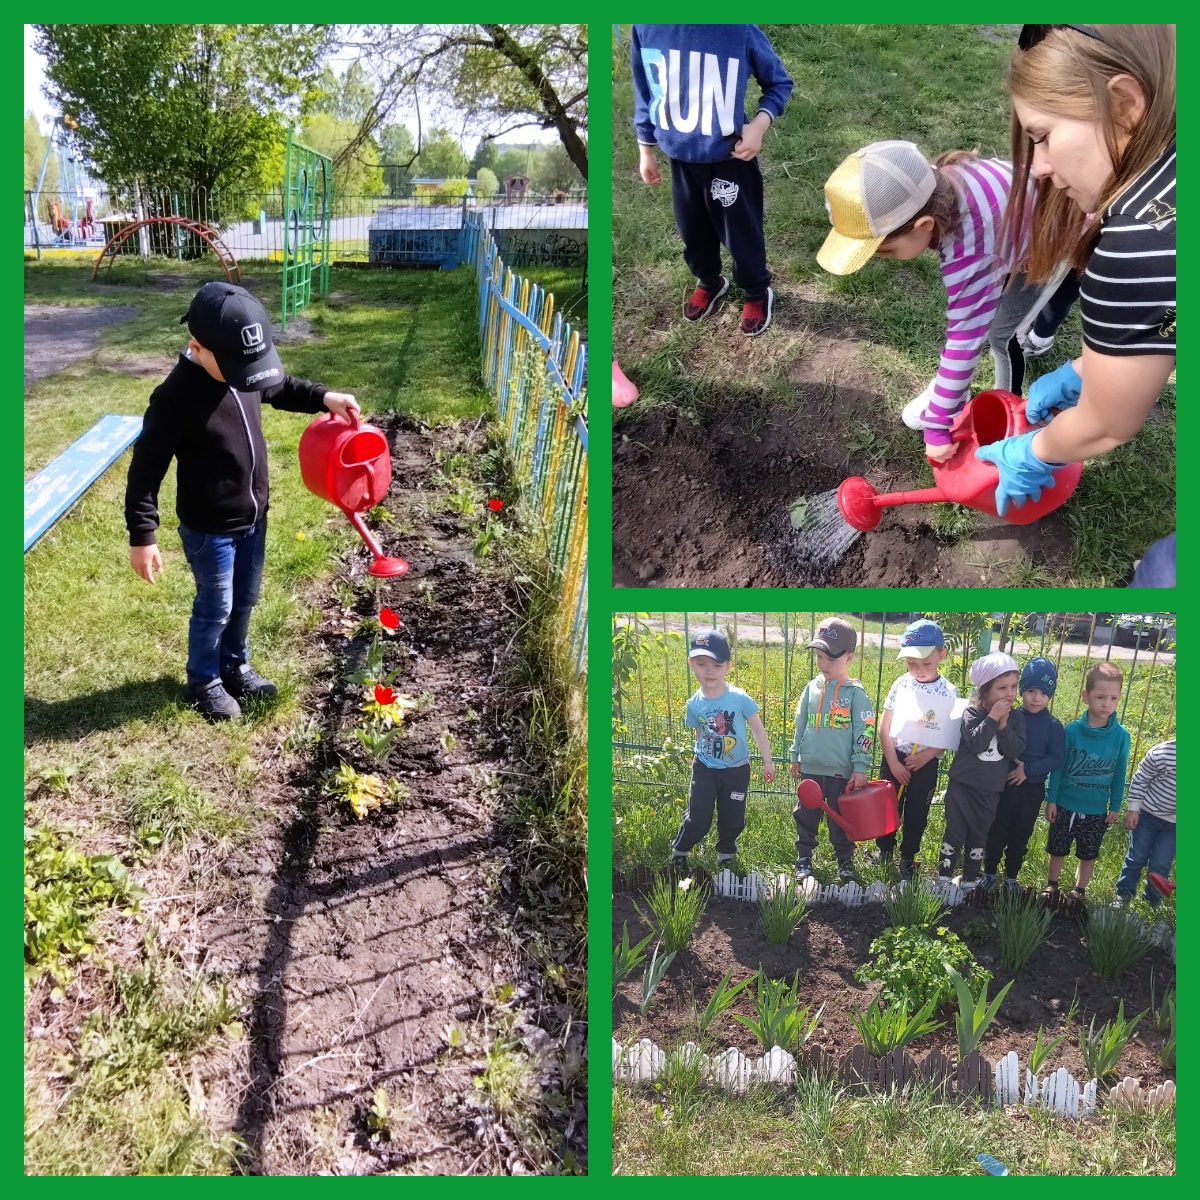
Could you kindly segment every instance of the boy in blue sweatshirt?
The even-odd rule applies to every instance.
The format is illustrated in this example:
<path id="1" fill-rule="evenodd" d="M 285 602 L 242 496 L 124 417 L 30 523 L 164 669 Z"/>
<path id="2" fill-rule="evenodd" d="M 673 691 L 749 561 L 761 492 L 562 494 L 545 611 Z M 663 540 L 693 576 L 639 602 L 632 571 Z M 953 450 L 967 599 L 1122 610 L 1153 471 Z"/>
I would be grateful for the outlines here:
<path id="1" fill-rule="evenodd" d="M 1073 841 L 1079 864 L 1076 881 L 1067 899 L 1075 906 L 1082 902 L 1107 826 L 1120 819 L 1130 745 L 1130 733 L 1117 721 L 1116 712 L 1123 684 L 1123 674 L 1116 664 L 1109 662 L 1093 666 L 1086 674 L 1083 695 L 1088 710 L 1065 728 L 1065 764 L 1049 776 L 1046 813 L 1050 826 L 1047 849 L 1049 854 L 1048 881 L 1043 897 L 1055 904 L 1059 897 L 1059 876 Z"/>
<path id="2" fill-rule="evenodd" d="M 1005 867 L 1005 886 L 1014 888 L 1046 794 L 1046 784 L 1050 773 L 1062 767 L 1065 755 L 1064 726 L 1048 709 L 1057 685 L 1057 668 L 1048 658 L 1036 657 L 1025 664 L 1020 676 L 1019 686 L 1025 730 L 1025 747 L 1008 775 L 986 843 L 982 888 L 994 887 L 1002 855 Z"/>
<path id="3" fill-rule="evenodd" d="M 684 258 L 699 284 L 683 309 L 686 320 L 697 321 L 709 316 L 730 287 L 721 270 L 721 244 L 725 245 L 733 259 L 733 282 L 746 293 L 740 329 L 747 337 L 762 334 L 771 323 L 773 301 L 763 227 L 763 179 L 756 159 L 766 130 L 781 114 L 794 84 L 763 33 L 754 25 L 708 25 L 644 24 L 631 27 L 631 63 L 635 101 L 634 124 L 640 148 L 640 174 L 645 183 L 656 187 L 662 182 L 654 150 L 656 144 L 669 157 L 674 215 L 684 246 Z M 752 74 L 763 89 L 753 120 L 745 115 L 746 84 Z"/>

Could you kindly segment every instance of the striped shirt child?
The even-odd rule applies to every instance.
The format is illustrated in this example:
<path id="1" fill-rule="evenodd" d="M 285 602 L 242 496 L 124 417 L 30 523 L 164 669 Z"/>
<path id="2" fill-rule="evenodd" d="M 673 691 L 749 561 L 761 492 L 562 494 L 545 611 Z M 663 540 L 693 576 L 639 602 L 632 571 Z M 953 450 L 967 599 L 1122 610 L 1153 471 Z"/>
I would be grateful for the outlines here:
<path id="1" fill-rule="evenodd" d="M 1083 339 L 1093 350 L 1108 355 L 1176 354 L 1176 226 L 1175 217 L 1176 155 L 1173 143 L 1107 208 L 1101 221 L 1101 234 L 1086 268 L 1080 293 Z"/>
<path id="2" fill-rule="evenodd" d="M 1176 819 L 1176 741 L 1172 739 L 1152 747 L 1141 761 L 1130 784 L 1127 799 L 1127 811 L 1147 813 L 1162 820 L 1175 823 Z"/>
<path id="3" fill-rule="evenodd" d="M 969 397 L 970 384 L 980 358 L 1008 276 L 1027 251 L 1029 226 L 1024 229 L 1018 254 L 1014 255 L 1007 239 L 1002 242 L 998 236 L 1012 187 L 1012 165 L 1004 159 L 976 159 L 938 167 L 952 178 L 958 190 L 960 227 L 938 247 L 942 276 L 947 292 L 946 341 L 933 387 L 933 396 L 923 414 L 925 444 L 942 446 L 950 444 L 950 426 Z M 1025 213 L 1032 214 L 1034 183 L 1030 180 Z"/>

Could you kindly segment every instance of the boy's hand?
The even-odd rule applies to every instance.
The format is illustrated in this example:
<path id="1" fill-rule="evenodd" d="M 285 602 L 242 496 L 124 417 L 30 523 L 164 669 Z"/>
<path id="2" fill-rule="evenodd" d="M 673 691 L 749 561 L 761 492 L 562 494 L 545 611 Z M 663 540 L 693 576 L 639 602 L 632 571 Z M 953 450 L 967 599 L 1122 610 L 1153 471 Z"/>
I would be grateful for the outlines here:
<path id="1" fill-rule="evenodd" d="M 1111 811 L 1106 814 L 1106 825 L 1110 825 L 1120 820 L 1120 813 Z"/>
<path id="2" fill-rule="evenodd" d="M 639 147 L 639 169 L 642 180 L 650 186 L 659 186 L 662 181 L 655 153 L 653 147 L 643 145 Z"/>
<path id="3" fill-rule="evenodd" d="M 763 762 L 763 776 L 765 781 L 769 784 L 774 782 L 776 775 L 776 769 L 773 760 L 768 759 Z"/>
<path id="4" fill-rule="evenodd" d="M 141 577 L 151 584 L 156 584 L 155 572 L 163 572 L 164 568 L 161 553 L 158 546 L 154 543 L 142 546 L 134 546 L 130 548 L 130 558 L 132 569 Z"/>
<path id="5" fill-rule="evenodd" d="M 893 756 L 887 759 L 890 771 L 897 783 L 904 787 L 911 780 L 911 772 L 909 768 L 897 758 Z"/>
<path id="6" fill-rule="evenodd" d="M 1024 771 L 1023 763 L 1017 761 L 1014 769 L 1007 775 L 1007 783 L 1015 785 L 1023 784 L 1028 781 Z"/>
<path id="7" fill-rule="evenodd" d="M 930 749 L 916 751 L 905 757 L 904 764 L 911 771 L 915 771 L 920 769 L 937 757 L 938 751 L 932 748 Z"/>
<path id="8" fill-rule="evenodd" d="M 1047 803 L 1045 811 L 1047 821 L 1052 824 L 1057 818 L 1057 805 L 1053 803 Z"/>
<path id="9" fill-rule="evenodd" d="M 958 451 L 958 446 L 953 443 L 942 445 L 933 445 L 926 443 L 924 448 L 926 456 L 929 460 L 941 464 L 946 462 Z"/>
<path id="10" fill-rule="evenodd" d="M 849 790 L 856 791 L 867 785 L 867 777 L 865 773 L 860 771 L 852 772 L 849 784 Z"/>
<path id="11" fill-rule="evenodd" d="M 330 391 L 325 394 L 323 401 L 329 411 L 339 416 L 348 423 L 352 424 L 359 419 L 361 415 L 359 406 L 354 396 L 350 394 Z"/>
<path id="12" fill-rule="evenodd" d="M 1130 811 L 1125 814 L 1124 821 L 1124 825 L 1126 829 L 1131 831 L 1137 828 L 1139 821 L 1140 811 Z"/>
<path id="13" fill-rule="evenodd" d="M 793 762 L 790 766 L 790 772 L 793 780 L 800 780 L 802 776 L 801 766 L 799 762 Z"/>
<path id="14" fill-rule="evenodd" d="M 760 111 L 752 121 L 743 126 L 741 134 L 732 151 L 732 156 L 743 161 L 749 161 L 755 158 L 761 151 L 763 137 L 771 122 L 770 116 Z"/>

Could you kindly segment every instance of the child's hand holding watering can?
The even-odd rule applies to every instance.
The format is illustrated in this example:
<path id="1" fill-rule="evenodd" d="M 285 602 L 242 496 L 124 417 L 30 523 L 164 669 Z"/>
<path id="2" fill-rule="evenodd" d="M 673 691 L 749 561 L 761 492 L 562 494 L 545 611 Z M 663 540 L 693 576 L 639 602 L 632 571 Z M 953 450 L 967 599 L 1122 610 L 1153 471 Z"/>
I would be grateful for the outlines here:
<path id="1" fill-rule="evenodd" d="M 351 394 L 329 391 L 323 396 L 323 402 L 329 411 L 340 417 L 348 423 L 353 424 L 359 420 L 361 414 L 360 409 L 355 397 Z"/>

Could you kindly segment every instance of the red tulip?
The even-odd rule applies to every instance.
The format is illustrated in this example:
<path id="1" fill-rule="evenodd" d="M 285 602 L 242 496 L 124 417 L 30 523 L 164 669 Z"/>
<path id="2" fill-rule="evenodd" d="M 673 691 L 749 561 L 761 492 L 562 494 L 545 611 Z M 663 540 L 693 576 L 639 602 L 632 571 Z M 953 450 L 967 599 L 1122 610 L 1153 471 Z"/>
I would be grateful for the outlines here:
<path id="1" fill-rule="evenodd" d="M 376 684 L 374 688 L 374 697 L 377 704 L 384 707 L 388 706 L 394 703 L 397 698 L 397 693 L 391 688 Z"/>
<path id="2" fill-rule="evenodd" d="M 394 610 L 386 607 L 380 610 L 379 617 L 380 623 L 387 629 L 396 630 L 400 625 L 400 619 L 398 615 Z"/>
<path id="3" fill-rule="evenodd" d="M 501 510 L 503 506 L 503 501 L 497 498 L 489 499 L 488 505 L 491 510 L 497 512 Z"/>

